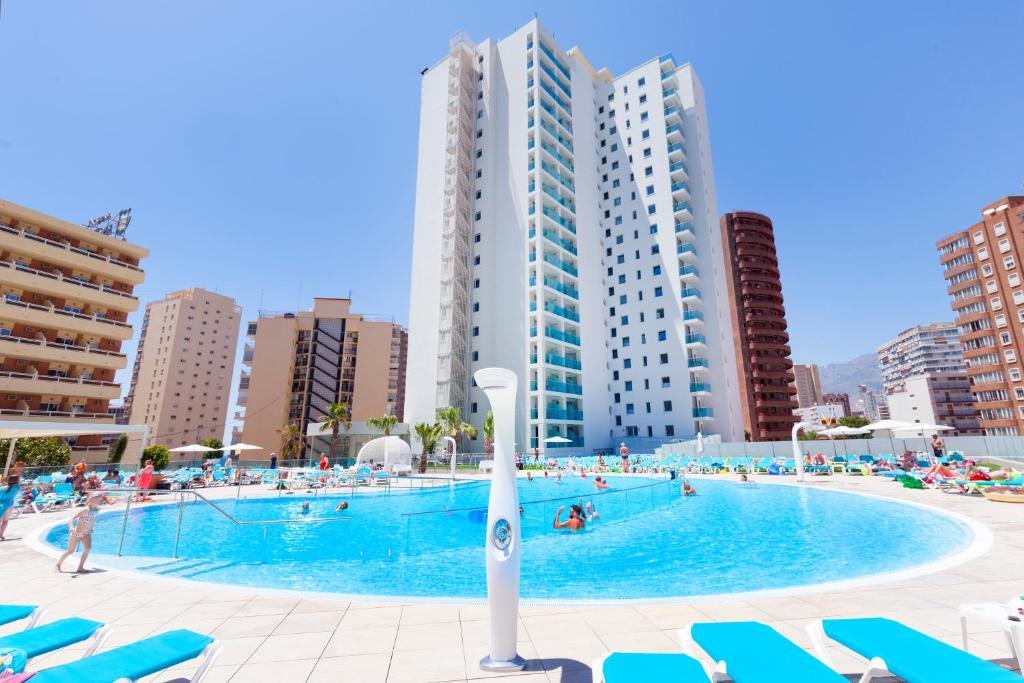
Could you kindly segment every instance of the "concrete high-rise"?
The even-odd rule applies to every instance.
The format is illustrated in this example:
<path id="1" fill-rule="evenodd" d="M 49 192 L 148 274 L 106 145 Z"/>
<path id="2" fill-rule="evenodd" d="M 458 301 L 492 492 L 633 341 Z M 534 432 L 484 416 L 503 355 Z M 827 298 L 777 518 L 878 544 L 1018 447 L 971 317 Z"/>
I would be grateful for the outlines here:
<path id="1" fill-rule="evenodd" d="M 109 412 L 109 402 L 122 394 L 114 373 L 128 365 L 120 346 L 134 334 L 127 318 L 140 304 L 132 289 L 145 279 L 140 262 L 150 251 L 123 239 L 123 221 L 114 231 L 112 219 L 90 229 L 5 201 L 0 201 L 0 402 L 0 420 L 114 423 L 114 415 Z M 107 455 L 100 436 L 83 436 L 71 440 L 75 457 L 101 462 Z"/>
<path id="2" fill-rule="evenodd" d="M 826 392 L 823 395 L 823 403 L 826 405 L 830 404 L 837 405 L 841 405 L 843 408 L 843 416 L 849 416 L 852 414 L 851 409 L 849 393 L 841 392 L 832 393 Z"/>
<path id="3" fill-rule="evenodd" d="M 794 364 L 793 371 L 797 393 L 797 400 L 800 408 L 807 408 L 825 403 L 817 364 Z"/>
<path id="4" fill-rule="evenodd" d="M 1021 272 L 1024 253 L 1024 196 L 1007 196 L 983 208 L 980 221 L 939 241 L 937 247 L 953 309 L 966 364 L 983 431 L 987 435 L 1024 435 L 1024 379 L 1021 368 L 1024 358 L 1024 291 Z"/>
<path id="5" fill-rule="evenodd" d="M 797 392 L 792 366 L 780 275 L 772 222 L 767 216 L 752 212 L 738 211 L 724 214 L 719 224 L 725 262 L 727 299 L 723 299 L 723 305 L 728 307 L 733 327 L 739 332 L 733 339 L 745 436 L 753 441 L 789 439 L 792 426 L 800 419 L 793 413 L 799 406 L 793 395 Z"/>
<path id="6" fill-rule="evenodd" d="M 168 293 L 164 299 L 147 304 L 129 392 L 124 405 L 130 424 L 145 424 L 149 427 L 150 441 L 174 448 L 208 438 L 223 438 L 241 320 L 241 309 L 232 298 L 199 288 L 191 288 Z"/>
<path id="7" fill-rule="evenodd" d="M 475 44 L 461 33 L 451 39 L 447 56 L 423 72 L 410 313 L 410 368 L 406 420 L 432 420 L 438 407 L 457 406 L 479 429 L 486 414 L 486 397 L 471 383 L 472 372 L 487 365 L 510 368 L 521 378 L 515 437 L 520 449 L 561 446 L 590 452 L 627 438 L 671 439 L 715 432 L 728 441 L 743 438 L 732 323 L 724 296 L 725 276 L 704 97 L 695 71 L 666 53 L 618 76 L 594 67 L 578 47 L 565 51 L 537 19 L 507 37 Z M 567 444 L 544 443 L 555 436 L 570 440 Z"/>
<path id="8" fill-rule="evenodd" d="M 908 377 L 926 374 L 955 375 L 965 373 L 964 355 L 960 346 L 956 323 L 934 323 L 915 326 L 901 332 L 894 338 L 879 347 L 877 352 L 882 376 L 884 393 L 889 394 L 903 390 L 905 381 Z"/>
<path id="9" fill-rule="evenodd" d="M 928 373 L 906 377 L 902 390 L 886 395 L 891 419 L 902 421 L 944 425 L 955 429 L 947 435 L 980 435 L 981 431 L 973 394 L 970 391 L 970 383 L 966 373 Z"/>
<path id="10" fill-rule="evenodd" d="M 353 422 L 391 414 L 403 422 L 403 414 L 408 342 L 406 330 L 392 321 L 351 312 L 351 299 L 315 298 L 312 311 L 281 313 L 261 313 L 258 319 L 248 324 L 243 359 L 244 367 L 239 384 L 238 403 L 245 411 L 241 441 L 262 447 L 264 451 L 243 452 L 243 456 L 266 459 L 272 451 L 280 451 L 282 442 L 281 429 L 293 423 L 305 436 L 309 423 L 321 421 L 331 403 L 346 403 Z"/>

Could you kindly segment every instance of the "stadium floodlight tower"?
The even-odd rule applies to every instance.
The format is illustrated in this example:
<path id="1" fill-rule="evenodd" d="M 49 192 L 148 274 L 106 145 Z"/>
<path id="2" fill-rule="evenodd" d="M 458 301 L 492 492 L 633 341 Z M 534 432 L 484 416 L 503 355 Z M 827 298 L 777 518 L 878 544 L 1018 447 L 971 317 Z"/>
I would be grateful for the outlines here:
<path id="1" fill-rule="evenodd" d="M 474 372 L 474 380 L 489 400 L 494 420 L 493 470 L 489 500 L 487 520 L 488 528 L 485 542 L 487 587 L 490 624 L 490 652 L 480 663 L 481 669 L 488 671 L 518 671 L 524 667 L 525 661 L 516 651 L 520 569 L 520 552 L 521 540 L 517 477 L 514 459 L 514 440 L 517 376 L 511 370 L 500 368 L 484 368 Z"/>

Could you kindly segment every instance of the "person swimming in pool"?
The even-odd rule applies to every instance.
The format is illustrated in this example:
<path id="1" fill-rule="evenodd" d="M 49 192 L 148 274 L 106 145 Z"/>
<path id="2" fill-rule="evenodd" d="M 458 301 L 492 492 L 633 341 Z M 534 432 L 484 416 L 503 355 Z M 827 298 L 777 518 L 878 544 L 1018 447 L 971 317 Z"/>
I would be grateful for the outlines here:
<path id="1" fill-rule="evenodd" d="M 349 507 L 349 503 L 346 501 L 342 501 L 335 507 L 335 511 L 341 511 L 345 510 Z"/>
<path id="2" fill-rule="evenodd" d="M 692 487 L 688 481 L 684 480 L 682 484 L 681 494 L 684 496 L 693 495 L 697 493 L 696 490 Z"/>
<path id="3" fill-rule="evenodd" d="M 606 489 L 610 488 L 609 484 L 599 476 L 595 478 L 594 483 L 596 488 L 600 490 L 602 489 Z"/>
<path id="4" fill-rule="evenodd" d="M 599 514 L 592 502 L 593 501 L 588 501 L 585 505 L 586 517 L 591 520 L 595 520 L 599 519 Z"/>
<path id="5" fill-rule="evenodd" d="M 526 478 L 528 481 L 532 481 L 533 479 L 532 473 L 531 471 L 527 471 L 526 474 Z"/>
<path id="6" fill-rule="evenodd" d="M 310 510 L 310 506 L 309 502 L 303 502 L 301 512 L 301 514 L 305 515 L 309 514 Z"/>
<path id="7" fill-rule="evenodd" d="M 553 529 L 568 529 L 572 531 L 584 530 L 586 520 L 583 508 L 577 504 L 572 504 L 570 508 L 569 518 L 563 522 L 560 519 L 561 514 L 565 511 L 565 506 L 561 506 L 557 511 L 553 523 Z"/>

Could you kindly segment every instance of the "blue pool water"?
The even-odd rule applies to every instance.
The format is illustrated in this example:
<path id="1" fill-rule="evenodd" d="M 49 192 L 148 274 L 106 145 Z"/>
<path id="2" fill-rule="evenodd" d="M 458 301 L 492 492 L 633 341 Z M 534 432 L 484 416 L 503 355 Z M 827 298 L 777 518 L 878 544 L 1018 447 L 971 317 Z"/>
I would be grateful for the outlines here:
<path id="1" fill-rule="evenodd" d="M 602 600 L 679 597 L 778 588 L 859 577 L 905 568 L 957 552 L 970 543 L 971 530 L 949 517 L 895 502 L 815 489 L 709 480 L 694 480 L 699 495 L 680 497 L 677 483 L 665 479 L 612 477 L 613 490 L 597 495 L 592 478 L 568 477 L 559 484 L 553 479 L 519 480 L 519 494 L 523 505 L 522 596 L 537 599 Z M 115 558 L 123 513 L 103 513 L 97 520 L 93 546 L 97 561 L 161 575 L 220 583 L 364 595 L 479 598 L 485 595 L 484 537 L 488 482 L 470 482 L 434 490 L 316 496 L 301 494 L 216 503 L 240 520 L 303 519 L 349 515 L 352 520 L 311 524 L 237 526 L 202 503 L 186 504 L 178 560 L 171 558 L 178 506 L 140 507 L 130 511 L 122 558 Z M 590 500 L 601 515 L 580 533 L 552 529 L 552 518 L 559 505 Z M 57 547 L 66 547 L 67 529 L 59 524 L 46 539 Z M 351 501 L 346 513 L 333 512 L 339 500 Z M 301 503 L 310 502 L 309 514 L 302 514 Z"/>

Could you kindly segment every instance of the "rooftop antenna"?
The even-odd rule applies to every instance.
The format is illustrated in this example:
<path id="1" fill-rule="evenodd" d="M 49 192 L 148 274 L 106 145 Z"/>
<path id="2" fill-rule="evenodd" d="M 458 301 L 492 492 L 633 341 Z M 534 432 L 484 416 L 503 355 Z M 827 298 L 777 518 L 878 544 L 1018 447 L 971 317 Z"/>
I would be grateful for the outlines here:
<path id="1" fill-rule="evenodd" d="M 117 214 L 108 213 L 91 220 L 84 224 L 84 227 L 98 233 L 120 239 L 125 240 L 126 231 L 131 219 L 131 208 L 120 210 Z"/>

